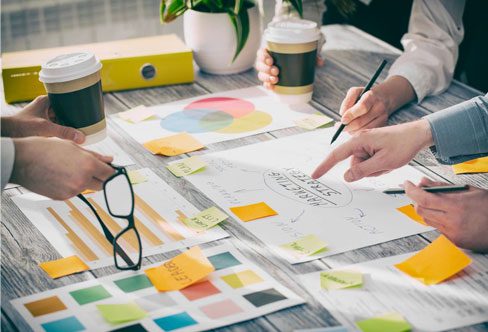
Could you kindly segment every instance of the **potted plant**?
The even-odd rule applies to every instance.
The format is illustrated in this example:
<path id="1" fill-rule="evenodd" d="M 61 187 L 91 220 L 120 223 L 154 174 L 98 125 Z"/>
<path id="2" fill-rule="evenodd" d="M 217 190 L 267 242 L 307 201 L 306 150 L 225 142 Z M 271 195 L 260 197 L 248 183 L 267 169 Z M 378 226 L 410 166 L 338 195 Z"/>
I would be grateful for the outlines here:
<path id="1" fill-rule="evenodd" d="M 202 71 L 214 74 L 231 74 L 245 71 L 253 67 L 255 60 L 256 53 L 260 45 L 261 34 L 259 12 L 255 0 L 161 0 L 160 7 L 160 18 L 162 23 L 169 23 L 184 14 L 184 34 L 186 43 L 193 50 L 195 60 Z M 302 15 L 302 9 L 301 0 L 286 0 Z"/>

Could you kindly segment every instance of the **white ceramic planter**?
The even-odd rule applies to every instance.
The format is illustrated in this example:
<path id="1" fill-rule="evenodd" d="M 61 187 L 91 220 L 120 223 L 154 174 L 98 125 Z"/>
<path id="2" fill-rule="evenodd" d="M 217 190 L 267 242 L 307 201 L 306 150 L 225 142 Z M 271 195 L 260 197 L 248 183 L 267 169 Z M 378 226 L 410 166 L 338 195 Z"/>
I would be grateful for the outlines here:
<path id="1" fill-rule="evenodd" d="M 202 71 L 213 74 L 232 74 L 242 72 L 252 68 L 255 62 L 256 53 L 260 45 L 261 34 L 259 13 L 258 8 L 255 6 L 248 9 L 250 28 L 249 37 L 244 47 L 234 62 L 232 60 L 234 56 L 237 45 L 235 31 L 228 15 L 224 13 L 207 13 L 190 10 L 185 13 L 184 18 L 184 33 L 186 44 L 194 51 L 194 59 Z"/>

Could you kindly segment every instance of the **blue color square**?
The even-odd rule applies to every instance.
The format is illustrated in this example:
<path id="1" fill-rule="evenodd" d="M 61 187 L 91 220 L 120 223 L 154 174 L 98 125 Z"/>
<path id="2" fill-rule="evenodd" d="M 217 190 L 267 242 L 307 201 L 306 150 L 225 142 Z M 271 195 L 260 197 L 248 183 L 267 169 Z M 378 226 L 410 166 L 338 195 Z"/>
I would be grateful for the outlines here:
<path id="1" fill-rule="evenodd" d="M 177 314 L 156 319 L 154 321 L 159 327 L 166 331 L 172 331 L 181 328 L 189 326 L 198 324 L 198 322 L 193 319 L 190 315 L 185 312 Z"/>
<path id="2" fill-rule="evenodd" d="M 212 264 L 214 266 L 215 270 L 219 270 L 234 266 L 239 265 L 242 263 L 236 259 L 230 252 L 225 252 L 223 253 L 218 254 L 208 257 L 208 259 Z"/>
<path id="3" fill-rule="evenodd" d="M 45 332 L 74 332 L 81 331 L 85 330 L 85 328 L 77 318 L 73 316 L 65 318 L 59 320 L 53 321 L 46 323 L 40 325 L 44 328 Z"/>

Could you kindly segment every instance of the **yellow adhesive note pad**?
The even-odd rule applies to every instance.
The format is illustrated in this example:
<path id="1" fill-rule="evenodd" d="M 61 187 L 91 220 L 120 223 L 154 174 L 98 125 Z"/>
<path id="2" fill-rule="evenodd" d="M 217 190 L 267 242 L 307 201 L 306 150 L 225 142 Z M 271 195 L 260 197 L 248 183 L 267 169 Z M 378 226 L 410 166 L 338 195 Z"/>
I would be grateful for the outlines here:
<path id="1" fill-rule="evenodd" d="M 53 279 L 85 271 L 89 270 L 89 267 L 77 256 L 75 255 L 64 258 L 39 264 L 40 267 Z"/>
<path id="2" fill-rule="evenodd" d="M 231 207 L 230 210 L 240 219 L 245 222 L 267 217 L 277 215 L 277 212 L 275 211 L 264 202 L 243 206 L 235 207 Z"/>
<path id="3" fill-rule="evenodd" d="M 137 170 L 132 170 L 134 171 L 128 171 L 128 176 L 131 183 L 132 184 L 137 184 L 142 183 L 147 181 L 147 178 L 141 173 Z"/>
<path id="4" fill-rule="evenodd" d="M 154 154 L 158 154 L 166 156 L 174 156 L 198 150 L 204 148 L 202 144 L 192 136 L 187 133 L 178 134 L 154 140 L 144 143 L 144 147 L 148 150 Z"/>
<path id="5" fill-rule="evenodd" d="M 484 173 L 488 172 L 488 157 L 482 157 L 484 158 L 480 158 L 472 160 L 462 163 L 453 165 L 452 167 L 455 174 L 477 173 Z"/>
<path id="6" fill-rule="evenodd" d="M 308 235 L 298 239 L 289 243 L 284 244 L 280 246 L 282 248 L 288 251 L 297 256 L 309 256 L 321 251 L 326 248 L 327 244 L 322 240 L 313 234 Z"/>
<path id="7" fill-rule="evenodd" d="M 324 115 L 313 114 L 311 115 L 306 117 L 295 121 L 295 123 L 298 127 L 303 128 L 309 130 L 313 130 L 326 125 L 332 123 L 334 120 Z"/>
<path id="8" fill-rule="evenodd" d="M 144 318 L 148 314 L 144 310 L 139 307 L 136 303 L 129 303 L 125 304 L 101 304 L 97 305 L 97 308 L 100 312 L 104 319 L 108 322 L 112 324 L 119 324 Z"/>
<path id="9" fill-rule="evenodd" d="M 362 273 L 354 271 L 348 270 L 334 270 L 328 271 L 321 272 L 320 276 L 320 280 L 321 288 L 327 290 L 333 290 L 349 288 L 356 288 L 362 286 L 363 282 L 363 278 Z"/>
<path id="10" fill-rule="evenodd" d="M 150 118 L 155 115 L 155 113 L 152 109 L 147 108 L 143 105 L 140 105 L 136 107 L 124 112 L 118 113 L 118 116 L 124 120 L 133 123 L 138 123 L 145 120 Z"/>
<path id="11" fill-rule="evenodd" d="M 180 290 L 189 286 L 197 282 L 206 277 L 215 270 L 214 266 L 211 263 L 204 255 L 199 247 L 194 247 L 159 266 L 145 270 L 146 274 L 154 286 L 160 291 L 169 291 Z"/>
<path id="12" fill-rule="evenodd" d="M 427 225 L 421 216 L 417 214 L 413 205 L 414 204 L 410 204 L 397 208 L 397 210 L 405 215 L 411 219 L 421 224 L 426 225 Z"/>
<path id="13" fill-rule="evenodd" d="M 412 330 L 411 325 L 405 320 L 403 316 L 397 313 L 391 313 L 385 315 L 379 316 L 364 320 L 356 322 L 356 324 L 362 332 L 376 332 L 380 331 L 385 332 L 408 332 Z"/>
<path id="14" fill-rule="evenodd" d="M 204 231 L 210 228 L 227 219 L 229 215 L 227 215 L 217 208 L 215 207 L 211 207 L 199 213 L 193 217 L 184 219 L 183 222 L 190 228 L 198 232 Z"/>
<path id="15" fill-rule="evenodd" d="M 170 164 L 170 165 L 166 166 L 168 170 L 169 170 L 177 177 L 181 177 L 189 175 L 194 173 L 198 171 L 207 166 L 207 164 L 197 156 L 192 157 L 188 158 Z"/>
<path id="16" fill-rule="evenodd" d="M 403 262 L 395 265 L 399 270 L 420 281 L 427 285 L 431 285 L 436 284 L 454 275 L 462 270 L 472 262 L 471 258 L 458 248 L 448 239 L 443 234 L 422 250 Z"/>

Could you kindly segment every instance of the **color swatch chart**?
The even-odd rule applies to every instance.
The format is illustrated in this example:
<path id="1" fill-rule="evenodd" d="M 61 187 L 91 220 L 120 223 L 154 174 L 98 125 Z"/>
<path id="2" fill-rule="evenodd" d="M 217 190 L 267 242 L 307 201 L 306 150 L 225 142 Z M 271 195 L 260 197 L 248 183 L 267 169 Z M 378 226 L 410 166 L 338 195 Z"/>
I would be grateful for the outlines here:
<path id="1" fill-rule="evenodd" d="M 147 256 L 208 242 L 227 237 L 227 233 L 217 226 L 203 233 L 197 233 L 187 227 L 181 220 L 200 212 L 149 169 L 142 169 L 137 172 L 146 181 L 133 185 L 135 196 L 135 224 L 140 234 L 143 248 L 143 255 Z M 26 194 L 12 198 L 22 211 L 63 257 L 78 255 L 91 269 L 114 264 L 112 244 L 107 241 L 95 216 L 84 202 L 78 198 L 62 201 L 54 201 L 35 194 Z M 128 221 L 111 217 L 107 211 L 103 191 L 84 195 L 95 208 L 102 219 L 113 234 L 120 232 L 126 225 Z M 136 241 L 135 237 L 127 240 L 122 246 L 130 256 L 135 258 L 138 254 Z"/>
<path id="2" fill-rule="evenodd" d="M 203 251 L 216 270 L 207 278 L 180 291 L 157 292 L 143 271 L 118 273 L 107 277 L 80 283 L 13 300 L 12 304 L 35 331 L 55 332 L 96 331 L 197 331 L 220 327 L 255 318 L 285 308 L 304 303 L 302 299 L 288 289 L 282 286 L 270 276 L 252 263 L 230 246 L 218 246 Z M 106 322 L 97 308 L 100 304 L 126 304 L 130 303 L 145 317 L 115 326 Z M 157 266 L 162 263 L 152 265 Z"/>

